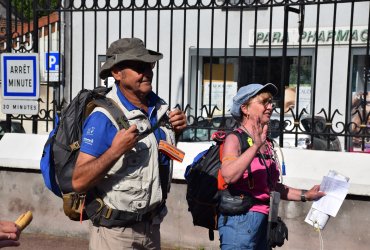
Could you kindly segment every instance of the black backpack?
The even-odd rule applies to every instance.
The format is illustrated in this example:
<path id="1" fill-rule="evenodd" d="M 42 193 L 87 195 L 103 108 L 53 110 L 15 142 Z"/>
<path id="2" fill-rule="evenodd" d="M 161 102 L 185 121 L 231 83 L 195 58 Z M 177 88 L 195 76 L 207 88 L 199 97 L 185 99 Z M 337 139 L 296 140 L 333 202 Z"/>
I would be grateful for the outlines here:
<path id="1" fill-rule="evenodd" d="M 73 172 L 80 148 L 82 132 L 82 127 L 85 120 L 95 107 L 99 106 L 107 110 L 117 122 L 120 129 L 129 127 L 128 122 L 122 111 L 112 99 L 106 97 L 106 94 L 112 89 L 104 87 L 98 87 L 92 90 L 82 89 L 66 108 L 62 111 L 60 119 L 57 116 L 56 120 L 55 129 L 49 134 L 49 138 L 45 144 L 40 164 L 40 168 L 44 179 L 45 185 L 55 194 L 63 198 L 63 206 L 65 214 L 72 220 L 83 220 L 87 219 L 86 213 L 84 209 L 85 194 L 76 193 L 73 189 L 72 184 L 72 178 Z"/>
<path id="2" fill-rule="evenodd" d="M 198 154 L 191 165 L 187 166 L 185 173 L 185 177 L 187 184 L 186 198 L 188 205 L 188 210 L 192 216 L 194 225 L 204 227 L 209 230 L 209 239 L 214 241 L 214 234 L 213 230 L 217 230 L 217 229 L 219 194 L 219 187 L 221 180 L 219 174 L 219 169 L 221 166 L 221 159 L 222 146 L 227 135 L 225 131 L 217 131 L 212 135 L 212 139 L 217 143 L 211 146 L 210 148 Z M 232 131 L 238 137 L 243 152 L 249 147 L 246 134 L 238 130 Z"/>

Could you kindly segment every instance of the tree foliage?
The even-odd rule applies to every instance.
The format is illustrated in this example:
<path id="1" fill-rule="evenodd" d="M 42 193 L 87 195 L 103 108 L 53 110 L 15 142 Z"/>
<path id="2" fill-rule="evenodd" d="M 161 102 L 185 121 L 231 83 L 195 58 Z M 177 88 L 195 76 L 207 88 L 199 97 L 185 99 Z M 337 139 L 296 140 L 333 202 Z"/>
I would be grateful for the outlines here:
<path id="1" fill-rule="evenodd" d="M 21 18 L 25 21 L 29 21 L 33 19 L 35 12 L 39 17 L 47 15 L 51 13 L 57 9 L 60 3 L 60 0 L 15 0 L 10 0 L 12 11 L 15 15 L 17 18 Z M 34 1 L 36 1 L 36 6 L 34 6 Z"/>

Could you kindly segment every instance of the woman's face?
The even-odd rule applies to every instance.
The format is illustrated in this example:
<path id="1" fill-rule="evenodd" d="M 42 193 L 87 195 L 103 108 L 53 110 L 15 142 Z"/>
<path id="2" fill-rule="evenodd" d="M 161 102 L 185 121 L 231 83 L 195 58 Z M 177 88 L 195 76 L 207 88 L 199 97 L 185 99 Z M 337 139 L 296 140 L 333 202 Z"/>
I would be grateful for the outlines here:
<path id="1" fill-rule="evenodd" d="M 244 115 L 243 116 L 243 120 L 248 119 L 259 119 L 261 124 L 264 125 L 269 123 L 272 113 L 273 109 L 272 96 L 271 94 L 267 92 L 263 92 L 248 100 L 246 104 L 242 105 L 241 110 Z"/>

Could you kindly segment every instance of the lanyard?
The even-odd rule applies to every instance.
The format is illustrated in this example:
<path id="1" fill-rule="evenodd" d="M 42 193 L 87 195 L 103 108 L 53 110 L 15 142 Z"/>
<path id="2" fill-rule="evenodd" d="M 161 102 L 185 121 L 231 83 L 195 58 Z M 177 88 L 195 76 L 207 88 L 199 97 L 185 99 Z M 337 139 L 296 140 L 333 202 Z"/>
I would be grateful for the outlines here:
<path id="1" fill-rule="evenodd" d="M 274 188 L 272 184 L 271 175 L 271 174 L 267 166 L 266 160 L 264 154 L 263 154 L 259 151 L 258 150 L 257 156 L 260 155 L 262 160 L 263 164 L 265 167 L 267 174 L 267 180 L 270 191 L 274 190 Z M 272 159 L 271 156 L 270 158 Z"/>
<path id="2" fill-rule="evenodd" d="M 267 180 L 268 186 L 270 190 L 274 190 L 273 183 L 272 185 L 271 175 L 266 162 L 265 155 L 258 151 L 256 156 L 263 161 L 262 162 L 262 163 L 265 167 L 267 175 Z M 252 176 L 251 165 L 251 163 L 248 167 L 248 179 L 249 187 L 252 189 L 254 186 L 254 181 Z M 240 129 L 248 136 L 247 141 L 248 145 L 251 146 L 253 145 L 253 139 L 250 134 L 249 134 L 247 129 L 243 126 L 243 129 Z M 271 153 L 271 151 L 270 146 L 268 142 L 266 142 L 268 146 L 268 150 L 267 151 Z M 270 159 L 274 159 L 271 157 L 270 155 Z"/>

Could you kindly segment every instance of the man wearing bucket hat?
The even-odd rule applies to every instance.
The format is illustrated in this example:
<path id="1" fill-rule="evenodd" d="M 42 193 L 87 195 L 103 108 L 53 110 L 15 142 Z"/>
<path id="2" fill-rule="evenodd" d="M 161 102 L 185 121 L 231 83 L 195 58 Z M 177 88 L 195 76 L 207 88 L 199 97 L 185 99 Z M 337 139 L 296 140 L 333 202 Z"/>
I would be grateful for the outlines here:
<path id="1" fill-rule="evenodd" d="M 233 100 L 231 111 L 232 116 L 240 122 L 240 127 L 226 137 L 223 150 L 222 166 L 220 172 L 228 186 L 227 191 L 221 193 L 239 197 L 247 197 L 238 210 L 232 209 L 222 209 L 231 204 L 224 204 L 221 197 L 220 208 L 221 213 L 218 221 L 221 249 L 255 249 L 264 250 L 276 246 L 267 236 L 270 193 L 274 191 L 280 194 L 282 199 L 297 201 L 316 200 L 326 194 L 319 191 L 320 186 L 316 185 L 308 191 L 291 188 L 279 182 L 279 168 L 276 156 L 271 142 L 267 137 L 268 124 L 273 110 L 272 98 L 278 91 L 274 84 L 269 83 L 264 85 L 253 83 L 240 88 Z M 282 242 L 288 236 L 282 233 Z"/>
<path id="2" fill-rule="evenodd" d="M 142 41 L 137 38 L 124 38 L 113 42 L 107 50 L 107 60 L 100 70 L 100 77 L 104 79 L 110 76 L 114 77 L 115 83 L 107 96 L 114 100 L 123 111 L 130 125 L 128 129 L 118 130 L 118 126 L 114 120 L 107 111 L 101 108 L 95 108 L 93 112 L 86 120 L 83 131 L 81 148 L 73 176 L 73 186 L 76 191 L 93 193 L 97 198 L 87 206 L 97 204 L 96 214 L 90 217 L 90 250 L 97 249 L 160 249 L 160 223 L 167 212 L 165 201 L 168 193 L 172 175 L 172 163 L 169 158 L 158 151 L 158 144 L 161 139 L 175 145 L 175 134 L 181 132 L 186 126 L 186 117 L 184 113 L 177 109 L 170 111 L 168 105 L 152 91 L 153 68 L 156 62 L 162 58 L 163 54 L 146 49 Z"/>

